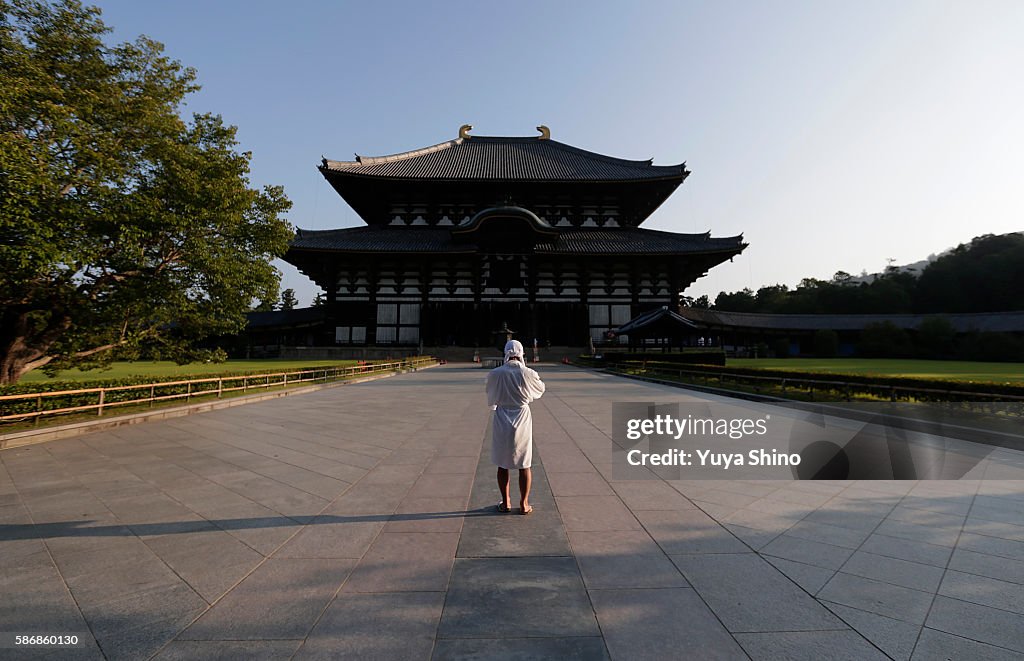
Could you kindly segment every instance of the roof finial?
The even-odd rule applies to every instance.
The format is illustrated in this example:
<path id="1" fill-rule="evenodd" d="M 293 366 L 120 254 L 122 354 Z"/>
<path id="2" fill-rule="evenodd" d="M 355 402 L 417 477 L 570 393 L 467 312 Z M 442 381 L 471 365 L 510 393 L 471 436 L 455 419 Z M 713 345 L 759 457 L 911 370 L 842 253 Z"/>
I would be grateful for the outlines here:
<path id="1" fill-rule="evenodd" d="M 540 125 L 535 128 L 542 134 L 539 137 L 540 140 L 546 140 L 550 139 L 550 129 L 544 125 Z"/>
<path id="2" fill-rule="evenodd" d="M 465 124 L 460 127 L 459 132 L 459 139 L 466 139 L 470 138 L 469 131 L 472 130 L 473 126 L 468 124 Z"/>

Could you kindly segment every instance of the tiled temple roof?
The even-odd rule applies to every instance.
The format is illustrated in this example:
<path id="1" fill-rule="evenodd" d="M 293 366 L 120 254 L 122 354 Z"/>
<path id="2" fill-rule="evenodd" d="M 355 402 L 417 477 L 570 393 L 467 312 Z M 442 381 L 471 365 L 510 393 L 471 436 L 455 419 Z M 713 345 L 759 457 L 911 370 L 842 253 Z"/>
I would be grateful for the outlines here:
<path id="1" fill-rule="evenodd" d="M 902 329 L 917 329 L 924 320 L 940 316 L 948 321 L 957 332 L 980 331 L 1009 332 L 1024 331 L 1024 311 L 1015 311 L 988 313 L 899 314 L 789 314 L 745 313 L 687 308 L 680 311 L 682 315 L 693 321 L 712 326 L 774 330 L 807 330 L 830 329 L 838 331 L 845 330 L 863 330 L 868 324 L 890 322 Z"/>
<path id="2" fill-rule="evenodd" d="M 657 166 L 650 160 L 642 161 L 620 159 L 588 151 L 549 139 L 532 137 L 510 137 L 466 136 L 421 149 L 380 157 L 357 157 L 356 161 L 338 161 L 325 159 L 320 169 L 325 175 L 335 173 L 399 179 L 510 181 L 594 182 L 601 181 L 633 181 L 655 179 L 683 179 L 688 173 L 684 164 Z"/>

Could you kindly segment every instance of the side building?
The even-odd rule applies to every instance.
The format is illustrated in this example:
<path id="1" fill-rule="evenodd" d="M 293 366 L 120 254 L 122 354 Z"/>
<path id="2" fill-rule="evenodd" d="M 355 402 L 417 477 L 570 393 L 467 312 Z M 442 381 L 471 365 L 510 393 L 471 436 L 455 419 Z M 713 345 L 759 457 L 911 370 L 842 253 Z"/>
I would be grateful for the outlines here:
<path id="1" fill-rule="evenodd" d="M 538 137 L 491 137 L 470 135 L 470 126 L 462 126 L 457 139 L 400 154 L 343 161 L 323 160 L 319 171 L 364 222 L 365 226 L 328 230 L 299 230 L 285 258 L 327 292 L 326 321 L 315 343 L 319 346 L 495 346 L 509 328 L 525 344 L 579 347 L 605 340 L 609 332 L 647 310 L 678 305 L 680 293 L 709 269 L 739 254 L 746 246 L 741 236 L 723 237 L 652 230 L 639 227 L 689 176 L 685 164 L 662 166 L 598 154 L 552 140 L 545 126 Z"/>

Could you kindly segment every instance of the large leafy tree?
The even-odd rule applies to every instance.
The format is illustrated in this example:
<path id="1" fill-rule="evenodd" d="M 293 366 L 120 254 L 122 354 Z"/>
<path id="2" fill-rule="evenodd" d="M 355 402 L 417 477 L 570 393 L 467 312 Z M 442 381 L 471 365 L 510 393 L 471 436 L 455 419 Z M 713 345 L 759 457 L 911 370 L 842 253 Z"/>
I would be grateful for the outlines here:
<path id="1" fill-rule="evenodd" d="M 12 383 L 29 370 L 98 363 L 143 354 L 186 362 L 203 354 L 195 345 L 203 337 L 240 331 L 253 299 L 275 299 L 279 275 L 270 260 L 286 251 L 292 228 L 281 218 L 290 206 L 281 187 L 249 188 L 249 153 L 238 153 L 234 127 L 225 125 L 219 116 L 204 114 L 181 118 L 182 99 L 197 89 L 194 71 L 163 55 L 162 45 L 143 36 L 130 43 L 108 46 L 99 10 L 68 0 L 51 5 L 37 0 L 0 0 L 0 371 L 0 383 Z"/>

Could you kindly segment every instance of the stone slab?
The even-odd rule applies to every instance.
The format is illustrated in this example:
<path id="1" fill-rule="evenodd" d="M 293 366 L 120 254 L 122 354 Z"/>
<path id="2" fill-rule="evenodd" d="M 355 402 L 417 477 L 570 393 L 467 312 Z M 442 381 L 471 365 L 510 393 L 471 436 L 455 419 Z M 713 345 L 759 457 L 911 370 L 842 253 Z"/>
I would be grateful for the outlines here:
<path id="1" fill-rule="evenodd" d="M 817 595 L 819 599 L 844 605 L 918 625 L 923 624 L 933 598 L 933 593 L 919 591 L 849 574 L 837 573 Z"/>
<path id="2" fill-rule="evenodd" d="M 764 559 L 753 553 L 732 554 L 673 555 L 672 559 L 686 578 L 731 632 L 808 631 L 846 628 L 841 621 Z M 786 608 L 778 607 L 783 602 Z"/>
<path id="3" fill-rule="evenodd" d="M 300 639 L 306 636 L 316 619 L 324 610 L 350 572 L 354 564 L 353 560 L 331 559 L 270 559 L 254 571 L 237 587 L 219 601 L 180 636 L 181 640 L 265 640 Z"/>
<path id="4" fill-rule="evenodd" d="M 588 589 L 633 588 L 661 588 L 688 587 L 688 584 L 672 562 L 653 541 L 647 533 L 642 531 L 574 532 L 568 533 L 573 551 Z"/>
<path id="5" fill-rule="evenodd" d="M 604 639 L 598 636 L 587 637 L 457 639 L 441 639 L 437 641 L 433 651 L 432 661 L 532 661 L 542 659 L 548 659 L 552 661 L 600 661 L 608 658 Z"/>
<path id="6" fill-rule="evenodd" d="M 688 588 L 660 589 L 594 590 L 590 594 L 610 654 L 613 659 L 671 659 L 684 657 L 706 660 L 722 659 L 735 660 L 745 656 L 737 643 L 694 591 Z"/>
<path id="7" fill-rule="evenodd" d="M 890 658 L 854 631 L 839 631 L 786 632 L 772 633 L 753 633 L 737 634 L 736 639 L 753 661 L 773 661 L 784 658 L 788 661 L 886 661 Z"/>
<path id="8" fill-rule="evenodd" d="M 700 510 L 689 510 L 685 511 L 638 511 L 634 513 L 643 526 L 666 554 L 711 553 L 741 553 L 750 551 L 749 547 L 744 544 L 716 521 Z"/>
<path id="9" fill-rule="evenodd" d="M 353 571 L 343 588 L 343 592 L 385 592 L 444 591 L 447 586 L 452 565 L 459 541 L 459 533 L 415 532 L 411 533 L 381 532 Z"/>
<path id="10" fill-rule="evenodd" d="M 1020 652 L 998 647 L 966 638 L 952 635 L 941 631 L 925 628 L 922 632 L 911 661 L 931 661 L 935 659 L 983 659 L 987 661 L 1020 661 L 1024 656 Z"/>
<path id="11" fill-rule="evenodd" d="M 444 602 L 444 592 L 395 592 L 386 594 L 340 594 L 319 620 L 294 658 L 299 659 L 352 659 L 389 661 L 393 659 L 429 659 L 434 643 L 434 638 Z"/>
<path id="12" fill-rule="evenodd" d="M 217 661 L 284 661 L 291 658 L 302 641 L 174 641 L 161 650 L 154 658 L 157 661 L 191 661 L 195 659 L 217 659 Z"/>
<path id="13" fill-rule="evenodd" d="M 899 661 L 905 661 L 910 658 L 921 631 L 921 626 L 834 603 L 822 602 L 848 625 L 892 658 Z"/>
<path id="14" fill-rule="evenodd" d="M 599 636 L 600 634 L 589 600 L 574 559 L 554 557 L 527 557 L 523 558 L 494 558 L 456 559 L 444 611 L 438 632 L 440 638 Z M 500 622 L 510 626 L 494 626 Z"/>

